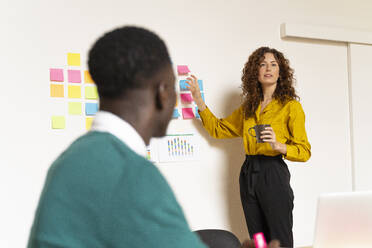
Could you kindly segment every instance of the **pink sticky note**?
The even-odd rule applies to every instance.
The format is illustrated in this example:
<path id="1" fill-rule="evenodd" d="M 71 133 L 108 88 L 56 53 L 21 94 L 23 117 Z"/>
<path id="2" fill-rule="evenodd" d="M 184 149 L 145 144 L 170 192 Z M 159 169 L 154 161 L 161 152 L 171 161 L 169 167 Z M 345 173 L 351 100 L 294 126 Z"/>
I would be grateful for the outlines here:
<path id="1" fill-rule="evenodd" d="M 68 82 L 73 83 L 81 83 L 81 74 L 80 70 L 68 70 Z"/>
<path id="2" fill-rule="evenodd" d="M 63 70 L 64 69 L 56 69 L 52 68 L 51 70 L 50 68 L 50 81 L 64 82 L 62 81 L 64 81 Z"/>
<path id="3" fill-rule="evenodd" d="M 191 108 L 182 108 L 182 113 L 183 119 L 193 119 L 195 117 L 193 111 L 193 109 Z"/>
<path id="4" fill-rule="evenodd" d="M 180 93 L 181 101 L 186 103 L 190 103 L 194 100 L 193 99 L 190 93 L 182 93 L 181 95 Z"/>
<path id="5" fill-rule="evenodd" d="M 187 65 L 179 65 L 178 64 L 177 69 L 179 75 L 184 75 L 189 73 L 187 72 L 191 72 L 190 71 Z"/>

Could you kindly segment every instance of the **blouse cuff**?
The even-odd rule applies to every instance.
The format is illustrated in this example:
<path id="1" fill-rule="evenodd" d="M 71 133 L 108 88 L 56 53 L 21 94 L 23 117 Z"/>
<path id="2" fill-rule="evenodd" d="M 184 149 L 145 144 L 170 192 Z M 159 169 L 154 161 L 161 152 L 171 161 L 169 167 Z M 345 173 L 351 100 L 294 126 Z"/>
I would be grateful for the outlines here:
<path id="1" fill-rule="evenodd" d="M 202 119 L 207 118 L 212 115 L 213 115 L 207 106 L 203 111 L 200 111 L 198 108 L 198 112 L 201 118 Z"/>
<path id="2" fill-rule="evenodd" d="M 285 158 L 289 160 L 294 161 L 298 160 L 297 156 L 298 154 L 298 148 L 296 146 L 290 145 L 287 144 L 287 152 L 285 156 Z"/>

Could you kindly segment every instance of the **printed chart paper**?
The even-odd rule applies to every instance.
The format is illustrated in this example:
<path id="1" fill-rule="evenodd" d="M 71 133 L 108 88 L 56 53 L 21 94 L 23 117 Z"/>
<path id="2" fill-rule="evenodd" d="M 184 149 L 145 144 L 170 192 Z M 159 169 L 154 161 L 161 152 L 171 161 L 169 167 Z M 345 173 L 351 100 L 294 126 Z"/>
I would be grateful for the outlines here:
<path id="1" fill-rule="evenodd" d="M 159 160 L 160 163 L 174 162 L 191 161 L 199 160 L 200 144 L 199 137 L 193 134 L 174 134 L 172 135 L 168 135 L 163 138 L 157 140 L 157 144 Z"/>

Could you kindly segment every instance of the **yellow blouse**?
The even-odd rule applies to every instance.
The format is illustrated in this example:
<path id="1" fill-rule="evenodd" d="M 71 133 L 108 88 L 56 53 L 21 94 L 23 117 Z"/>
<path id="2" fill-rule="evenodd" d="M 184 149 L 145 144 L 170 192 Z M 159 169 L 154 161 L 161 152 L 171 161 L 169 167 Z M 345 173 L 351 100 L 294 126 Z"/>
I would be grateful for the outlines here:
<path id="1" fill-rule="evenodd" d="M 255 116 L 244 120 L 243 106 L 239 108 L 226 118 L 219 119 L 215 117 L 211 111 L 207 108 L 199 113 L 204 127 L 210 135 L 216 138 L 226 138 L 243 137 L 245 151 L 247 155 L 258 155 L 275 156 L 281 154 L 272 149 L 269 143 L 257 143 L 255 138 L 248 134 L 248 129 L 258 124 L 270 124 L 275 133 L 277 141 L 287 145 L 287 153 L 284 158 L 293 161 L 299 161 L 303 162 L 308 160 L 311 155 L 311 146 L 307 138 L 305 127 L 305 115 L 301 105 L 298 101 L 292 100 L 283 105 L 278 100 L 272 100 L 261 113 L 261 105 L 256 109 Z M 254 129 L 250 131 L 254 135 Z"/>

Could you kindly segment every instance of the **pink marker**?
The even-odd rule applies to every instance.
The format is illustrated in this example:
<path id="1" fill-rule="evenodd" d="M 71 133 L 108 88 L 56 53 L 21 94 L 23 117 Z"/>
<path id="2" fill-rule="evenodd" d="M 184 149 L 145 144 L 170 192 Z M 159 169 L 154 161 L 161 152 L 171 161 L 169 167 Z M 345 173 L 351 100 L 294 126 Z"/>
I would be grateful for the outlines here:
<path id="1" fill-rule="evenodd" d="M 256 248 L 267 248 L 267 246 L 265 238 L 263 233 L 261 232 L 259 233 L 257 233 L 253 235 L 253 237 L 255 245 Z"/>

